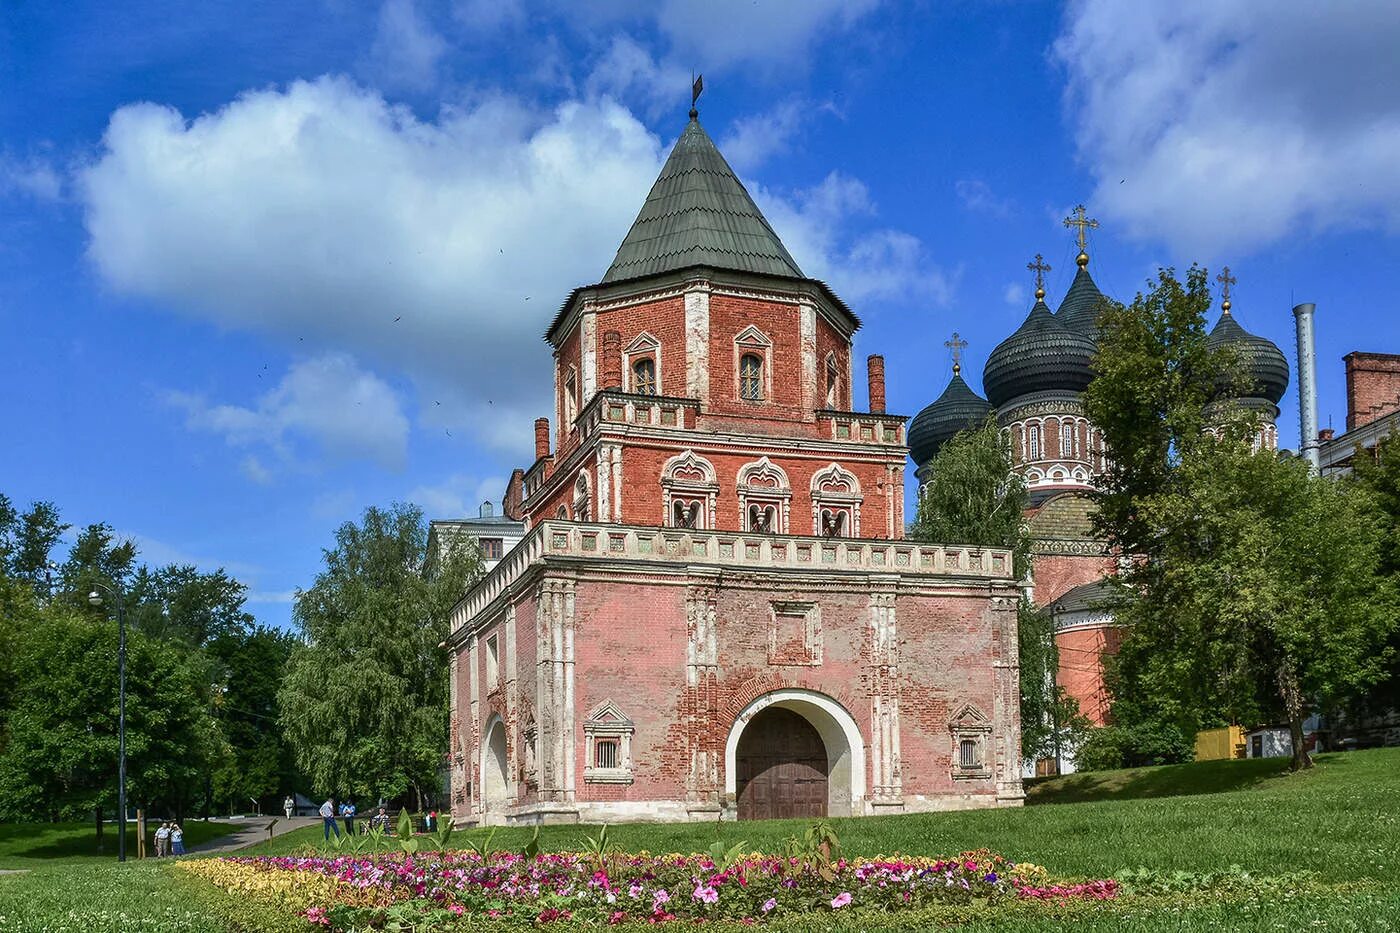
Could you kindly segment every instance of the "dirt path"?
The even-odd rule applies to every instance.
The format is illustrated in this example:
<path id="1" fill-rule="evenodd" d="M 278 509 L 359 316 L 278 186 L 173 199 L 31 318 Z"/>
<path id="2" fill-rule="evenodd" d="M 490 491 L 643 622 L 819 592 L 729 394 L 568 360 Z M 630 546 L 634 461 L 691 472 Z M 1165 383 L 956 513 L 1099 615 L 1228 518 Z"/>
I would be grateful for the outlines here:
<path id="1" fill-rule="evenodd" d="M 234 832 L 189 848 L 190 853 L 218 853 L 235 851 L 269 839 L 268 825 L 272 823 L 271 832 L 272 836 L 279 836 L 291 831 L 309 826 L 320 825 L 320 817 L 295 817 L 289 820 L 284 817 L 263 816 L 234 820 L 216 819 L 209 822 L 239 827 Z"/>

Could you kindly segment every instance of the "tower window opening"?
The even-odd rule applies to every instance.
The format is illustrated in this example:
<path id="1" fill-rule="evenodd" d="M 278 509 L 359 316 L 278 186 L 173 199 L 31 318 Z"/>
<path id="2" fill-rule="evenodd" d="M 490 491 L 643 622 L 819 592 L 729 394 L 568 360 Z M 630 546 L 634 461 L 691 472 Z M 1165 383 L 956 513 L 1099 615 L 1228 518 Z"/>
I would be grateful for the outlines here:
<path id="1" fill-rule="evenodd" d="M 744 354 L 740 361 L 740 394 L 742 399 L 749 401 L 761 401 L 763 397 L 763 361 L 757 354 Z"/>
<path id="2" fill-rule="evenodd" d="M 635 361 L 632 368 L 633 380 L 633 391 L 638 394 L 651 395 L 658 395 L 655 361 L 649 358 L 645 358 Z"/>

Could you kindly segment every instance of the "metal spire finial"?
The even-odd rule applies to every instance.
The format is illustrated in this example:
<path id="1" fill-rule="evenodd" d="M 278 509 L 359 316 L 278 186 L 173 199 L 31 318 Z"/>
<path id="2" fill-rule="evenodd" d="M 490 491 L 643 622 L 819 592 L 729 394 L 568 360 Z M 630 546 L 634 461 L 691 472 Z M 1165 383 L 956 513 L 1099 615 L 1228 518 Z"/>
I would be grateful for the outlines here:
<path id="1" fill-rule="evenodd" d="M 1037 253 L 1033 262 L 1027 264 L 1028 270 L 1034 271 L 1036 276 L 1036 291 L 1035 293 L 1037 300 L 1043 299 L 1046 293 L 1044 287 L 1044 273 L 1051 271 L 1052 267 L 1048 264 L 1044 262 L 1042 254 Z"/>
<path id="2" fill-rule="evenodd" d="M 1237 283 L 1237 279 L 1230 274 L 1230 270 L 1228 266 L 1223 266 L 1220 274 L 1216 277 L 1216 281 L 1222 285 L 1222 313 L 1226 315 L 1230 315 L 1231 303 L 1230 297 L 1231 291 L 1231 286 Z"/>
<path id="3" fill-rule="evenodd" d="M 1081 267 L 1086 267 L 1088 262 L 1086 229 L 1096 229 L 1099 225 L 1098 220 L 1086 218 L 1086 207 L 1081 203 L 1073 209 L 1071 217 L 1065 218 L 1063 222 L 1065 227 L 1078 227 L 1076 237 L 1080 252 L 1076 259 L 1077 264 Z"/>
<path id="4" fill-rule="evenodd" d="M 692 86 L 692 105 L 689 114 L 689 118 L 693 121 L 698 120 L 698 111 L 696 104 L 704 88 L 703 81 L 703 74 L 694 78 Z"/>
<path id="5" fill-rule="evenodd" d="M 955 331 L 949 340 L 943 344 L 951 350 L 953 361 L 953 369 L 954 375 L 960 374 L 961 364 L 961 350 L 968 346 L 968 343 L 960 337 L 959 333 Z"/>

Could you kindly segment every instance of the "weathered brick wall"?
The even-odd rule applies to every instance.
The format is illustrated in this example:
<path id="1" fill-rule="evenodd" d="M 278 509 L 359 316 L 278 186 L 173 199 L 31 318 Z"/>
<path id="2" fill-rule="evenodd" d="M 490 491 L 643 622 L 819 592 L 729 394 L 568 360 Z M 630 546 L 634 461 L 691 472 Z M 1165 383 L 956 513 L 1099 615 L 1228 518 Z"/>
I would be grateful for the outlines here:
<path id="1" fill-rule="evenodd" d="M 1056 634 L 1056 645 L 1061 656 L 1056 681 L 1078 702 L 1080 711 L 1096 726 L 1106 725 L 1109 720 L 1110 696 L 1103 681 L 1102 666 L 1103 654 L 1116 652 L 1122 640 L 1119 629 L 1105 626 L 1070 630 Z"/>
<path id="2" fill-rule="evenodd" d="M 806 411 L 802 406 L 802 362 L 799 307 L 793 304 L 713 294 L 710 299 L 709 381 L 710 397 L 708 410 L 717 414 L 732 414 L 755 418 L 754 430 L 759 433 L 782 433 L 776 425 L 766 429 L 762 422 L 812 421 L 815 408 Z M 750 325 L 756 326 L 773 343 L 767 355 L 771 372 L 769 397 L 760 402 L 747 402 L 739 398 L 735 339 Z"/>
<path id="3" fill-rule="evenodd" d="M 853 410 L 853 379 L 850 341 L 838 331 L 822 316 L 818 315 L 816 328 L 817 378 L 816 407 L 849 410 Z M 826 399 L 827 380 L 826 361 L 829 354 L 836 357 L 839 384 L 836 403 L 828 406 Z"/>
<path id="4" fill-rule="evenodd" d="M 1115 561 L 1107 555 L 1035 554 L 1032 561 L 1034 578 L 1033 601 L 1037 606 L 1046 607 L 1074 587 L 1099 580 L 1115 570 Z"/>
<path id="5" fill-rule="evenodd" d="M 1353 352 L 1345 357 L 1347 392 L 1347 431 L 1353 430 L 1400 410 L 1400 354 L 1389 354 Z"/>
<path id="6" fill-rule="evenodd" d="M 598 314 L 598 349 L 601 354 L 601 335 L 611 329 L 620 333 L 624 371 L 628 365 L 625 351 L 639 335 L 645 332 L 661 343 L 660 394 L 678 397 L 687 397 L 686 383 L 687 351 L 684 327 L 684 300 L 679 296 L 602 312 Z M 630 386 L 630 375 L 624 372 L 624 385 Z"/>

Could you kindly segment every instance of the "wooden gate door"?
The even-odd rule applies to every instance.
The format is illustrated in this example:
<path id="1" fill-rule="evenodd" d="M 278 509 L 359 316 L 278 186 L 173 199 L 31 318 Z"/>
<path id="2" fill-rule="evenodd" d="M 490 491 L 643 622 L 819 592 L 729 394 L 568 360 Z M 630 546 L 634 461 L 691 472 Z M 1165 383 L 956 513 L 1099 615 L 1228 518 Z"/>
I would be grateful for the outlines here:
<path id="1" fill-rule="evenodd" d="M 741 735 L 736 756 L 739 819 L 806 818 L 826 816 L 828 800 L 828 767 L 825 746 L 816 730 L 799 713 L 771 706 L 754 717 Z"/>

